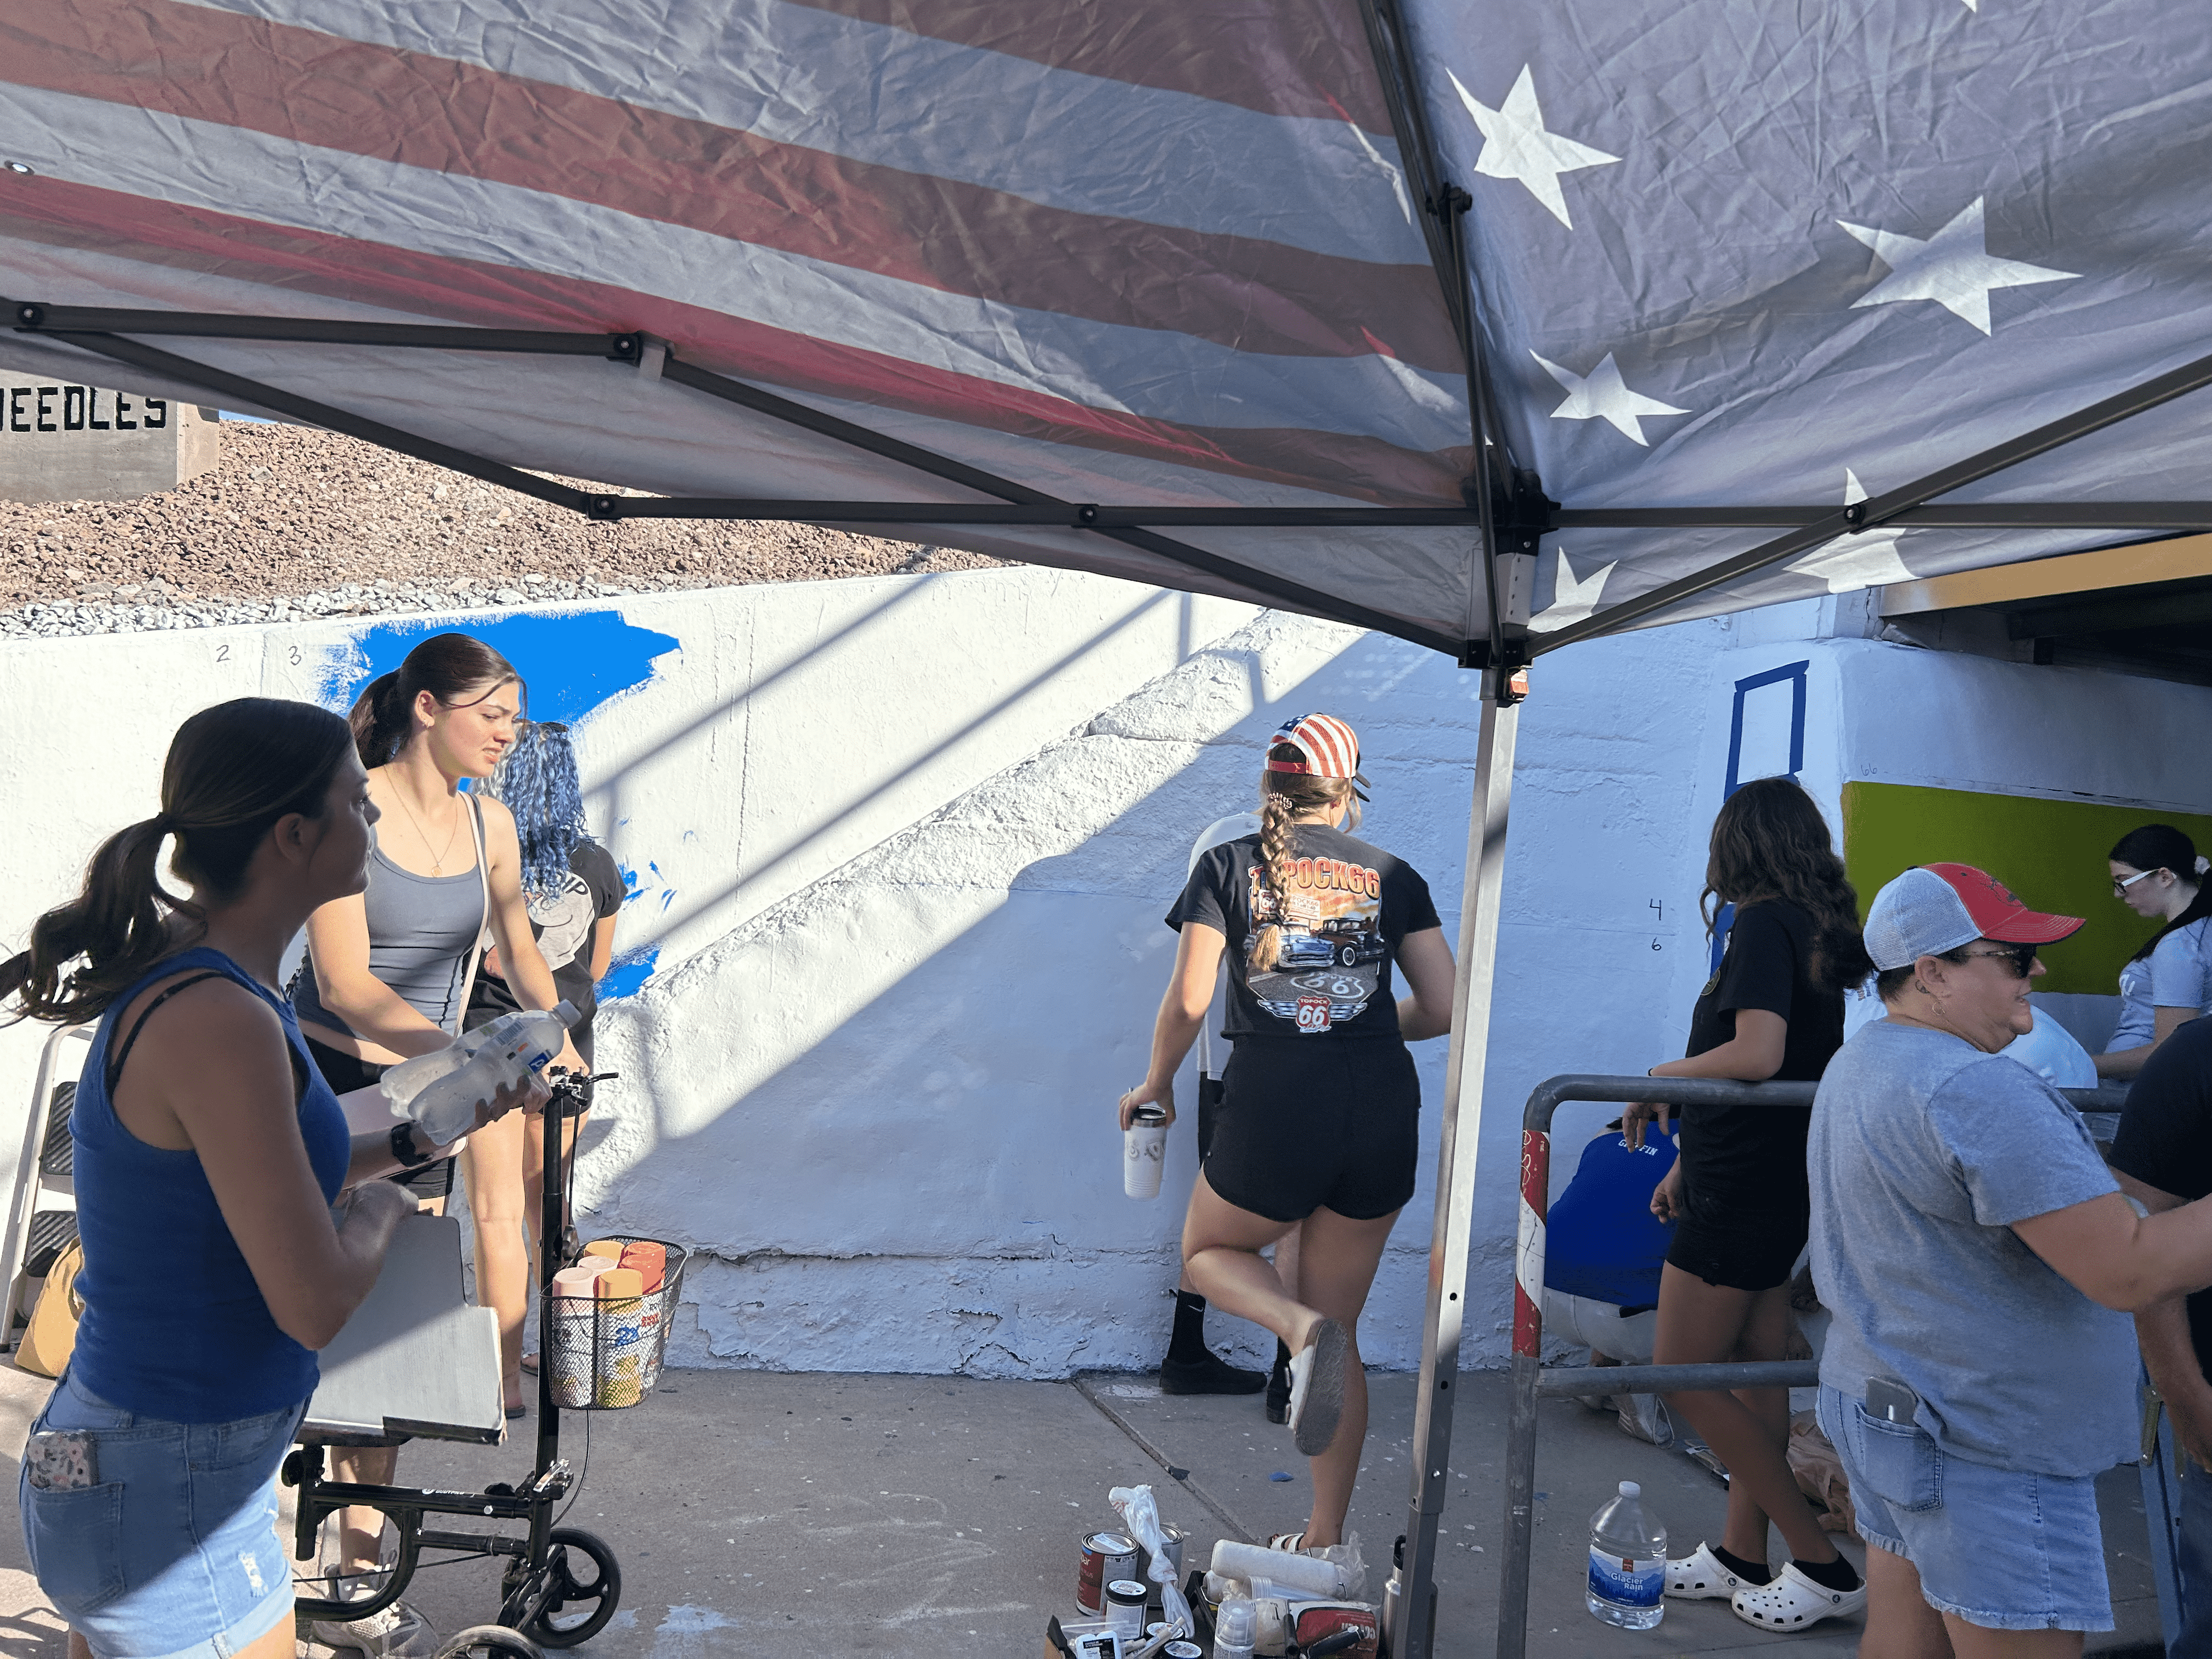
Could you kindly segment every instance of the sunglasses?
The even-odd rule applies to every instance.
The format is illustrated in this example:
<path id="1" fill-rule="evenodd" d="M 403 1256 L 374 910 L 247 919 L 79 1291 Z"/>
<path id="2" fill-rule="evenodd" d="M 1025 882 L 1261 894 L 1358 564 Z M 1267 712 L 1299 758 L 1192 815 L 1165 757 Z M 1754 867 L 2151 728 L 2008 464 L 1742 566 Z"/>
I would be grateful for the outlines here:
<path id="1" fill-rule="evenodd" d="M 2134 875 L 2123 878 L 2114 878 L 2112 884 L 2115 897 L 2124 897 L 2128 889 L 2136 884 L 2158 872 L 2155 869 L 2139 872 Z"/>
<path id="2" fill-rule="evenodd" d="M 1962 951 L 1957 953 L 1959 960 L 1984 957 L 2005 961 L 2009 964 L 2012 978 L 2023 979 L 2029 975 L 2038 956 L 2038 947 L 2031 944 L 2006 945 L 1994 950 Z"/>

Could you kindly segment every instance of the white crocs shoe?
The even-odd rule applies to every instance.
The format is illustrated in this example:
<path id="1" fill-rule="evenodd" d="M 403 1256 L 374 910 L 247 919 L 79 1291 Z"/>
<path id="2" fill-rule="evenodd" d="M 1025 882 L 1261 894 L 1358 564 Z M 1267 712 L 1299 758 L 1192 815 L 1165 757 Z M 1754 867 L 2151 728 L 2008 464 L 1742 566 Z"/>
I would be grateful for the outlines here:
<path id="1" fill-rule="evenodd" d="M 1725 1566 L 1703 1540 L 1691 1557 L 1667 1562 L 1663 1595 L 1669 1598 L 1685 1600 L 1727 1599 L 1745 1588 L 1758 1588 Z"/>
<path id="2" fill-rule="evenodd" d="M 1835 1591 L 1814 1583 L 1792 1563 L 1785 1565 L 1770 1585 L 1740 1589 L 1731 1599 L 1731 1608 L 1737 1617 L 1760 1628 L 1789 1632 L 1806 1629 L 1827 1618 L 1851 1616 L 1864 1610 L 1867 1596 L 1864 1583 L 1850 1591 Z"/>

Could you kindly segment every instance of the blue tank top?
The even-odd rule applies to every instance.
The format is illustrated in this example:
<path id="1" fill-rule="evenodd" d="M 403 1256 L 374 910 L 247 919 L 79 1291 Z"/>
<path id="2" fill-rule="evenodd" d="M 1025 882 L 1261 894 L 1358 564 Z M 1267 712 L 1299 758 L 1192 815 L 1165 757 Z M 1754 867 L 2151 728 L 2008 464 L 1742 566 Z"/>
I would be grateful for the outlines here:
<path id="1" fill-rule="evenodd" d="M 195 1424 L 228 1421 L 296 1405 L 313 1393 L 319 1378 L 316 1355 L 280 1330 L 222 1215 L 195 1152 L 151 1147 L 128 1131 L 114 1115 L 106 1085 L 110 1045 L 123 1012 L 148 985 L 191 969 L 212 970 L 251 990 L 276 1011 L 307 1080 L 297 1113 L 310 1163 L 326 1203 L 337 1197 L 350 1158 L 350 1137 L 337 1099 L 313 1063 L 290 1008 L 226 956 L 200 947 L 171 957 L 140 979 L 112 1006 L 98 1028 L 75 1097 L 72 1114 L 76 1192 L 85 1263 L 77 1284 L 85 1304 L 70 1368 L 88 1391 L 125 1409 L 163 1420 Z"/>

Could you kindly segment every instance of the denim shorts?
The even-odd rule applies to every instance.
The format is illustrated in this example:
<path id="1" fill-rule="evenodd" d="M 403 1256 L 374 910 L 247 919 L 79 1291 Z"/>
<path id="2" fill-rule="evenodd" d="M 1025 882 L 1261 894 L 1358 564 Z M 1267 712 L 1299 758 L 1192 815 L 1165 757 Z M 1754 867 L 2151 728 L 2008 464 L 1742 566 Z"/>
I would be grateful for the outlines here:
<path id="1" fill-rule="evenodd" d="M 1977 1626 L 2003 1630 L 2108 1631 L 2114 1629 L 2094 1477 L 2066 1477 L 1994 1467 L 1943 1451 L 1927 1431 L 1868 1415 L 1862 1402 L 1825 1383 L 1819 1388 L 1818 1422 L 1838 1450 L 1846 1474 L 1859 1534 L 1866 1542 L 1911 1562 L 1919 1574 L 1923 1596 L 1931 1607 Z"/>
<path id="2" fill-rule="evenodd" d="M 231 1422 L 191 1425 L 156 1419 L 116 1407 L 92 1395 L 64 1373 L 30 1431 L 88 1430 L 94 1433 L 95 1485 L 69 1492 L 34 1488 L 26 1471 L 19 1477 L 19 1499 L 28 1554 L 41 1589 L 96 1655 L 147 1659 L 227 1659 L 291 1616 L 294 1596 L 288 1551 L 277 1533 L 276 1473 L 302 1419 L 307 1403 Z"/>

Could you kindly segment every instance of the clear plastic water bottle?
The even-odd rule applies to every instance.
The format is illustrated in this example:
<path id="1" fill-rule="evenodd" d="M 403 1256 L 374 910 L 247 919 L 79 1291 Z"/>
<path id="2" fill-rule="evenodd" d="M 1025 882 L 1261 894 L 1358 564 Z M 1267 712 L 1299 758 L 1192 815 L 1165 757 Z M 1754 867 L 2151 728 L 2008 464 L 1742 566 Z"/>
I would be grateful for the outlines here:
<path id="1" fill-rule="evenodd" d="M 1659 1626 L 1664 1615 L 1663 1592 L 1667 1556 L 1666 1533 L 1659 1520 L 1644 1508 L 1638 1482 L 1621 1481 L 1616 1496 L 1601 1506 L 1592 1517 L 1587 1595 L 1587 1608 L 1598 1620 L 1620 1628 L 1643 1630 Z"/>
<path id="2" fill-rule="evenodd" d="M 1257 1609 L 1250 1600 L 1237 1596 L 1222 1601 L 1216 1614 L 1212 1650 L 1214 1659 L 1252 1659 L 1257 1632 Z"/>
<path id="3" fill-rule="evenodd" d="M 436 1144 L 447 1144 L 469 1130 L 474 1121 L 478 1101 L 491 1099 L 501 1085 L 514 1087 L 561 1053 L 568 1030 L 578 1019 L 577 1011 L 565 1000 L 553 1012 L 520 1011 L 469 1031 L 451 1046 L 392 1066 L 384 1073 L 379 1086 L 394 1116 L 418 1122 Z"/>

